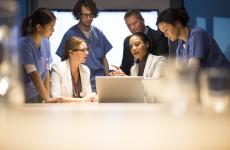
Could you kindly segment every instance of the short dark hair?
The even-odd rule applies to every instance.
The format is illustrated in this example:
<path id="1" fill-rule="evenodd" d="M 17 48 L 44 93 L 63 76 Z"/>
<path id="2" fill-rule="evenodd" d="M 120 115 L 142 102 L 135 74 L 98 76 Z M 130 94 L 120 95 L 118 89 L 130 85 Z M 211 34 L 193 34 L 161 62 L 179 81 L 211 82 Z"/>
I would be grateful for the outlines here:
<path id="1" fill-rule="evenodd" d="M 141 10 L 135 9 L 131 9 L 127 10 L 127 11 L 124 16 L 124 20 L 125 19 L 129 17 L 134 15 L 138 17 L 140 20 L 144 21 L 144 19 L 141 14 L 140 11 Z"/>
<path id="2" fill-rule="evenodd" d="M 183 25 L 181 26 L 187 26 L 189 19 L 189 17 L 185 9 L 186 8 L 181 8 L 177 9 L 173 8 L 169 8 L 165 10 L 161 13 L 160 14 L 158 18 L 157 19 L 156 25 L 158 26 L 160 22 L 165 22 L 170 24 L 175 25 L 175 22 L 178 21 Z"/>
<path id="3" fill-rule="evenodd" d="M 137 33 L 133 33 L 130 37 L 129 39 L 134 36 L 136 36 L 140 37 L 140 38 L 146 45 L 148 42 L 149 46 L 147 50 L 149 51 L 147 52 L 149 53 L 152 48 L 152 44 L 150 40 L 146 34 L 142 32 L 135 32 Z"/>
<path id="4" fill-rule="evenodd" d="M 82 6 L 88 7 L 93 14 L 94 14 L 94 18 L 96 18 L 98 16 L 99 10 L 95 2 L 93 1 L 95 0 L 78 0 L 74 6 L 72 12 L 73 15 L 76 20 L 79 20 L 81 14 L 81 10 Z"/>

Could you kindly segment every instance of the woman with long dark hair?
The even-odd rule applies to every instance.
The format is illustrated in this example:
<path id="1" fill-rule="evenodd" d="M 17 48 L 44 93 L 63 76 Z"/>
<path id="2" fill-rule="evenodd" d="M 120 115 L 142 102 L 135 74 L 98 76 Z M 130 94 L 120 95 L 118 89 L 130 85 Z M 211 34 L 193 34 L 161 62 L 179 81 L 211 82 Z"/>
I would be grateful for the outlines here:
<path id="1" fill-rule="evenodd" d="M 23 69 L 24 73 L 24 82 L 25 88 L 26 102 L 32 103 L 47 102 L 56 102 L 61 101 L 61 98 L 50 98 L 50 83 L 49 66 L 52 61 L 50 50 L 50 44 L 48 39 L 54 31 L 54 27 L 56 20 L 55 16 L 49 9 L 45 8 L 38 8 L 32 15 L 27 17 L 23 20 L 22 29 L 22 36 L 19 43 L 20 45 L 20 50 L 22 58 Z"/>

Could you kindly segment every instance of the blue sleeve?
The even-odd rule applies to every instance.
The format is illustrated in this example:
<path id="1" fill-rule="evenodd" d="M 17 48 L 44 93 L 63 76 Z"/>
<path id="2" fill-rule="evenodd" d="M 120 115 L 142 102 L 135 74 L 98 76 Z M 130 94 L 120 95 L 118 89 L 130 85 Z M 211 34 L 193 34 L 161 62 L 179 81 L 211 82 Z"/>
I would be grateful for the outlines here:
<path id="1" fill-rule="evenodd" d="M 56 52 L 56 54 L 60 57 L 62 57 L 64 54 L 64 48 L 65 44 L 69 37 L 70 39 L 71 35 L 67 32 L 66 32 L 63 37 L 59 46 Z"/>
<path id="2" fill-rule="evenodd" d="M 102 37 L 101 37 L 103 42 L 104 52 L 104 56 L 112 49 L 112 45 L 111 44 L 108 40 L 103 33 L 102 31 L 101 33 Z"/>
<path id="3" fill-rule="evenodd" d="M 20 48 L 21 52 L 22 60 L 23 65 L 30 64 L 35 64 L 35 60 L 33 59 L 35 59 L 33 55 L 33 50 L 29 43 L 26 41 L 21 41 Z"/>
<path id="4" fill-rule="evenodd" d="M 189 58 L 195 57 L 196 58 L 203 58 L 205 53 L 206 45 L 205 46 L 206 42 L 205 36 L 206 35 L 202 34 L 202 32 L 196 32 L 190 37 L 189 42 Z"/>

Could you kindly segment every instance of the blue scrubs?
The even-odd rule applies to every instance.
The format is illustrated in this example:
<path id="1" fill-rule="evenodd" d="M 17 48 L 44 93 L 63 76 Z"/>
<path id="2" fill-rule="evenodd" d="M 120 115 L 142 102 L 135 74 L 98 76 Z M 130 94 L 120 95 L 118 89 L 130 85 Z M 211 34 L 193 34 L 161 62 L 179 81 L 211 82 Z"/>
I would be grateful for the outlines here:
<path id="1" fill-rule="evenodd" d="M 111 44 L 105 36 L 102 31 L 97 28 L 93 26 L 91 26 L 91 32 L 89 38 L 87 38 L 77 25 L 74 25 L 67 31 L 63 37 L 63 38 L 56 53 L 58 56 L 62 57 L 64 53 L 64 47 L 65 43 L 70 37 L 75 36 L 79 37 L 85 40 L 89 49 L 89 54 L 87 59 L 86 64 L 90 69 L 91 73 L 91 77 L 90 77 L 92 89 L 94 91 L 96 91 L 95 78 L 97 76 L 103 76 L 105 75 L 103 61 L 102 63 L 102 58 L 112 49 L 112 45 Z"/>
<path id="2" fill-rule="evenodd" d="M 180 60 L 181 61 L 187 65 L 190 58 L 200 58 L 201 60 L 201 68 L 218 67 L 230 67 L 230 63 L 225 56 L 214 39 L 210 36 L 208 35 L 206 31 L 201 28 L 197 27 L 191 27 L 188 35 L 187 40 L 184 44 L 182 40 L 179 40 L 178 46 L 177 49 L 177 56 Z"/>
<path id="3" fill-rule="evenodd" d="M 23 66 L 28 65 L 35 65 L 36 68 L 38 73 L 40 74 L 42 80 L 44 81 L 45 79 L 46 74 L 49 69 L 49 65 L 52 63 L 52 59 L 50 51 L 50 44 L 48 39 L 44 38 L 41 43 L 40 49 L 37 48 L 31 36 L 25 36 L 21 38 L 19 43 L 20 53 L 22 58 L 21 59 Z M 39 94 L 29 75 L 26 72 L 24 67 L 23 71 L 24 81 L 25 88 L 26 100 L 29 100 L 39 96 Z"/>

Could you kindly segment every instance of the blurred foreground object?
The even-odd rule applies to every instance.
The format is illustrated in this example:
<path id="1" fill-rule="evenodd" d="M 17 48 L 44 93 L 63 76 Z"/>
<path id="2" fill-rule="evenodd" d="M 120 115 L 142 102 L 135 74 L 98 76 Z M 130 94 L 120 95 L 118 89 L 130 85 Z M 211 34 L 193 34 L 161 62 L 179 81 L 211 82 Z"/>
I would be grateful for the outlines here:
<path id="1" fill-rule="evenodd" d="M 201 102 L 204 108 L 211 111 L 216 111 L 214 112 L 220 113 L 226 111 L 228 111 L 230 108 L 230 71 L 229 69 L 219 68 L 209 68 L 211 69 L 204 70 L 201 75 L 200 83 L 201 91 Z"/>
<path id="2" fill-rule="evenodd" d="M 3 104 L 18 105 L 23 104 L 24 100 L 24 96 L 23 87 L 20 79 L 19 60 L 18 50 L 17 43 L 17 34 L 18 36 L 16 22 L 18 7 L 17 2 L 12 0 L 1 0 L 0 11 L 0 105 Z"/>

